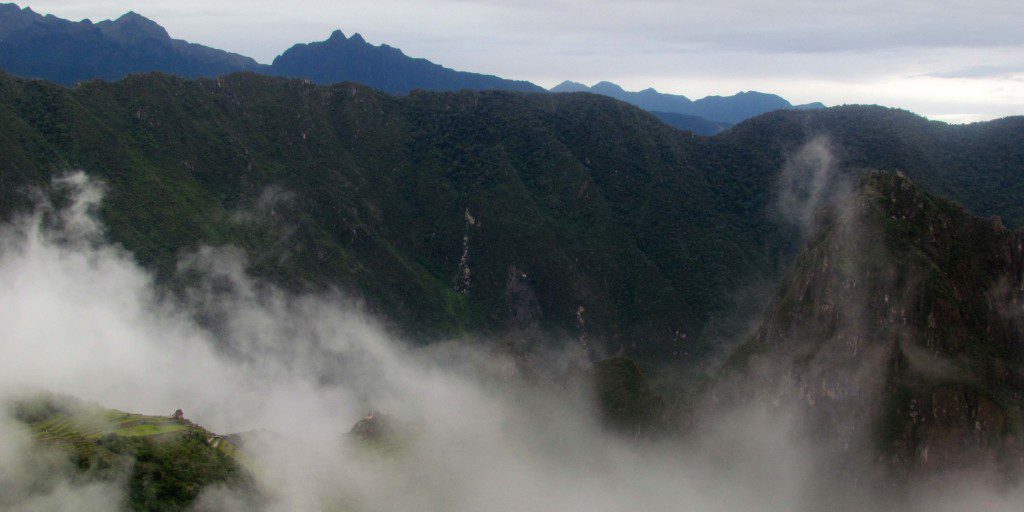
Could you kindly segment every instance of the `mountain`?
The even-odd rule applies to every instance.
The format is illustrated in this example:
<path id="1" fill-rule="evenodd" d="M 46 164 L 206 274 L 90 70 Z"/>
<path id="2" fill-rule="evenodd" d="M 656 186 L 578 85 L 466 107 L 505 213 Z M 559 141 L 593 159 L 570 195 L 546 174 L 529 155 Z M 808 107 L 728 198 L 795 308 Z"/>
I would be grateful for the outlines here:
<path id="1" fill-rule="evenodd" d="M 294 45 L 276 58 L 272 65 L 263 65 L 247 57 L 172 38 L 162 26 L 132 11 L 115 20 L 73 22 L 50 15 L 44 16 L 13 4 L 0 4 L 0 69 L 19 76 L 43 79 L 70 86 L 91 79 L 115 80 L 134 73 L 161 72 L 189 78 L 212 77 L 239 71 L 251 71 L 263 74 L 307 79 L 320 84 L 356 82 L 393 94 L 406 94 L 415 89 L 438 91 L 479 90 L 503 90 L 525 92 L 544 92 L 543 88 L 529 82 L 449 69 L 424 59 L 406 56 L 401 50 L 384 44 L 377 46 L 367 43 L 359 33 L 347 38 L 339 29 L 325 41 Z M 771 110 L 790 108 L 821 108 L 820 104 L 793 106 L 778 96 L 754 92 L 742 93 L 729 97 L 710 97 L 695 101 L 649 89 L 639 92 L 628 92 L 607 81 L 589 87 L 569 81 L 553 88 L 551 92 L 590 92 L 613 97 L 655 112 L 700 117 L 710 121 L 672 116 L 668 124 L 700 134 L 718 133 L 714 125 L 729 125 Z"/>
<path id="2" fill-rule="evenodd" d="M 263 74 L 303 78 L 324 84 L 348 81 L 357 82 L 394 94 L 405 94 L 414 89 L 438 90 L 495 89 L 542 93 L 543 88 L 525 81 L 508 80 L 493 76 L 452 70 L 423 59 L 408 57 L 401 50 L 385 45 L 375 46 L 368 43 L 358 34 L 348 37 L 336 30 L 326 41 L 294 46 L 276 58 L 272 66 L 263 65 L 250 58 L 171 38 L 162 26 L 132 11 L 117 19 L 93 23 L 89 20 L 73 22 L 50 15 L 42 16 L 28 8 L 20 9 L 14 4 L 1 4 L 0 9 L 0 69 L 20 76 L 43 79 L 67 85 L 93 79 L 116 80 L 130 74 L 156 71 L 186 77 L 213 77 L 238 71 L 251 71 Z"/>
<path id="3" fill-rule="evenodd" d="M 550 92 L 558 93 L 581 92 L 588 92 L 612 97 L 640 107 L 645 110 L 681 114 L 693 114 L 689 111 L 693 102 L 684 96 L 659 93 L 652 88 L 637 92 L 627 92 L 619 86 L 613 83 L 605 81 L 600 82 L 591 87 L 576 82 L 566 81 L 550 89 Z"/>
<path id="4" fill-rule="evenodd" d="M 588 92 L 609 96 L 653 112 L 694 116 L 705 119 L 713 123 L 734 124 L 766 112 L 785 109 L 797 109 L 806 110 L 824 108 L 821 103 L 815 103 L 795 106 L 777 95 L 752 91 L 739 93 L 729 97 L 711 96 L 694 101 L 682 95 L 661 93 L 652 88 L 637 92 L 629 92 L 617 85 L 606 81 L 597 83 L 592 88 L 576 82 L 566 81 L 549 90 L 556 93 L 575 92 Z"/>
<path id="5" fill-rule="evenodd" d="M 111 237 L 173 286 L 179 257 L 202 246 L 234 245 L 246 251 L 251 273 L 299 290 L 338 288 L 364 299 L 368 309 L 396 329 L 423 341 L 470 333 L 578 340 L 594 350 L 696 362 L 715 345 L 702 342 L 710 325 L 739 326 L 726 313 L 755 293 L 735 293 L 744 286 L 773 283 L 800 247 L 800 231 L 780 221 L 775 210 L 780 170 L 807 142 L 827 133 L 837 154 L 834 173 L 852 177 L 874 169 L 900 169 L 930 189 L 952 197 L 980 215 L 1002 215 L 1009 226 L 1024 226 L 1024 184 L 1017 178 L 1024 165 L 1024 117 L 961 127 L 932 122 L 906 112 L 875 107 L 777 111 L 742 123 L 715 137 L 701 138 L 669 128 L 648 113 L 612 99 L 590 94 L 522 94 L 506 92 L 414 93 L 401 98 L 350 83 L 326 86 L 243 73 L 216 79 L 189 80 L 158 74 L 130 77 L 118 83 L 88 83 L 72 89 L 0 75 L 0 217 L 32 206 L 26 187 L 47 188 L 53 176 L 77 168 L 108 184 L 101 215 Z"/>
<path id="6" fill-rule="evenodd" d="M 405 94 L 416 88 L 435 91 L 482 90 L 491 89 L 530 92 L 543 92 L 542 88 L 529 82 L 503 79 L 496 76 L 457 71 L 433 63 L 425 59 L 408 57 L 401 50 L 385 45 L 375 46 L 368 43 L 357 33 L 348 38 L 340 31 L 334 31 L 326 41 L 295 45 L 273 60 L 272 73 L 282 76 L 307 78 L 316 83 L 327 84 L 349 81 L 366 85 L 393 94 Z"/>
<path id="7" fill-rule="evenodd" d="M 20 9 L 15 4 L 1 4 L 0 9 L 0 68 L 21 76 L 43 79 L 71 86 L 80 81 L 95 79 L 115 80 L 132 73 L 159 71 L 187 77 L 210 76 L 245 70 L 264 70 L 263 66 L 250 58 L 171 38 L 163 28 L 143 16 L 130 12 L 117 19 L 94 23 L 88 20 L 72 22 L 49 15 L 44 17 L 28 8 Z"/>
<path id="8" fill-rule="evenodd" d="M 820 102 L 812 102 L 810 103 L 793 105 L 791 109 L 798 110 L 814 110 L 826 108 L 824 104 Z"/>
<path id="9" fill-rule="evenodd" d="M 807 416 L 812 436 L 824 438 L 842 458 L 868 446 L 875 455 L 867 463 L 885 465 L 901 476 L 973 471 L 1019 476 L 1024 469 L 1024 447 L 1017 441 L 1024 432 L 1024 324 L 1020 315 L 1024 286 L 1024 231 L 1006 229 L 998 219 L 975 217 L 956 204 L 928 193 L 901 174 L 875 173 L 864 178 L 851 196 L 838 201 L 817 217 L 820 225 L 800 254 L 793 269 L 752 341 L 740 348 L 729 367 L 757 397 L 772 396 L 772 403 L 794 404 Z"/>
<path id="10" fill-rule="evenodd" d="M 728 123 L 721 123 L 709 121 L 701 117 L 689 115 L 666 112 L 651 111 L 650 113 L 666 124 L 676 129 L 693 132 L 694 134 L 708 136 L 715 135 L 733 126 Z"/>
<path id="11" fill-rule="evenodd" d="M 807 109 L 824 108 L 820 103 L 798 106 L 794 106 L 784 99 L 776 95 L 752 91 L 738 93 L 732 96 L 709 96 L 693 102 L 692 114 L 718 121 L 736 123 L 766 112 L 796 108 L 801 109 Z"/>

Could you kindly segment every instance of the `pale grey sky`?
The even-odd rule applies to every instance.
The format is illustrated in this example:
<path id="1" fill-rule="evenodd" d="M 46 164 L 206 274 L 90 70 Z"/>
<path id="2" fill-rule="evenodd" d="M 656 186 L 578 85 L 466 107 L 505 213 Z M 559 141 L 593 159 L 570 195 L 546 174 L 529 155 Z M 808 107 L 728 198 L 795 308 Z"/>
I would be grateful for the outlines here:
<path id="1" fill-rule="evenodd" d="M 905 108 L 938 119 L 960 122 L 1024 114 L 1024 2 L 1001 0 L 880 1 L 762 0 L 675 1 L 671 0 L 441 0 L 341 0 L 27 0 L 18 4 L 66 18 L 101 20 L 132 10 L 158 21 L 175 37 L 241 53 L 266 63 L 292 44 L 325 39 L 333 29 L 362 34 L 370 43 L 397 46 L 409 55 L 426 58 L 449 67 L 533 81 L 548 88 L 565 79 L 589 83 L 607 79 L 634 91 L 651 86 L 661 91 L 684 94 L 692 98 L 751 89 L 777 93 L 796 103 L 822 101 L 827 104 L 874 103 Z"/>

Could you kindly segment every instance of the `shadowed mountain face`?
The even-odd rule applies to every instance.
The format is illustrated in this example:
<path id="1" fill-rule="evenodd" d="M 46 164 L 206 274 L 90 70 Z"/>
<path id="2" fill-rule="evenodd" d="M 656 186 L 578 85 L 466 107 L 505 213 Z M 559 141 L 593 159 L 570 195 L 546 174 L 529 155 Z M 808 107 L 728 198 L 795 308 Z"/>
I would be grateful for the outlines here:
<path id="1" fill-rule="evenodd" d="M 108 183 L 102 214 L 110 235 L 166 280 L 174 281 L 178 258 L 203 246 L 234 245 L 244 250 L 251 272 L 295 288 L 338 288 L 364 299 L 370 310 L 419 340 L 473 333 L 539 333 L 668 360 L 699 361 L 710 346 L 700 343 L 706 326 L 718 322 L 757 283 L 771 284 L 799 247 L 800 231 L 778 221 L 775 211 L 780 168 L 810 139 L 828 133 L 837 152 L 834 173 L 854 176 L 868 169 L 901 169 L 931 189 L 945 192 L 978 213 L 1003 215 L 1011 225 L 1024 225 L 1021 183 L 1012 179 L 1024 166 L 1021 118 L 964 127 L 932 123 L 905 112 L 871 107 L 776 112 L 748 121 L 710 139 L 671 129 L 640 109 L 595 94 L 529 95 L 500 92 L 416 93 L 400 98 L 351 84 L 322 87 L 294 80 L 239 74 L 216 80 L 189 81 L 162 75 L 135 76 L 118 83 L 92 83 L 72 89 L 5 77 L 0 78 L 0 214 L 32 206 L 25 187 L 45 188 L 55 174 L 78 168 Z"/>
<path id="2" fill-rule="evenodd" d="M 336 30 L 326 41 L 295 45 L 276 58 L 272 65 L 263 65 L 250 58 L 171 38 L 162 26 L 132 11 L 115 20 L 74 22 L 20 8 L 14 4 L 1 4 L 0 9 L 0 69 L 19 76 L 44 79 L 66 85 L 94 79 L 115 80 L 132 73 L 161 72 L 186 77 L 213 77 L 239 71 L 251 71 L 263 74 L 307 79 L 319 84 L 356 82 L 393 94 L 404 95 L 415 89 L 435 91 L 484 90 L 502 90 L 524 92 L 545 92 L 543 88 L 529 82 L 449 69 L 424 59 L 407 56 L 399 49 L 384 45 L 371 45 L 358 34 L 348 37 Z M 590 92 L 616 98 L 654 112 L 670 126 L 704 135 L 716 134 L 730 125 L 768 111 L 793 108 L 822 108 L 821 104 L 795 106 L 775 95 L 751 92 L 725 97 L 708 97 L 694 102 L 682 96 L 659 93 L 653 89 L 632 93 L 608 82 L 602 82 L 591 88 L 571 81 L 553 88 L 552 92 Z"/>
<path id="3" fill-rule="evenodd" d="M 161 71 L 187 77 L 210 76 L 245 70 L 266 70 L 251 58 L 171 38 L 164 29 L 152 21 L 132 12 L 117 19 L 94 23 L 89 21 L 73 22 L 50 16 L 42 16 L 27 8 L 19 9 L 15 4 L 2 4 L 0 8 L 0 68 L 17 75 L 48 80 L 67 85 L 90 79 L 115 80 L 132 73 Z"/>
<path id="4" fill-rule="evenodd" d="M 928 194 L 901 175 L 875 173 L 864 179 L 854 193 L 836 202 L 817 219 L 821 225 L 805 247 L 753 341 L 740 349 L 727 368 L 758 389 L 754 395 L 804 411 L 814 435 L 822 437 L 834 451 L 847 457 L 871 446 L 879 462 L 902 475 L 976 471 L 997 475 L 1019 475 L 1024 469 L 1024 450 L 1019 442 L 1024 408 L 1024 324 L 1021 316 L 1024 285 L 1024 233 L 1005 229 L 1000 221 L 975 217 L 953 203 Z"/>
<path id="5" fill-rule="evenodd" d="M 775 110 L 794 109 L 804 110 L 824 108 L 823 104 L 817 103 L 795 106 L 777 95 L 752 91 L 739 93 L 729 97 L 711 96 L 693 101 L 682 95 L 660 93 L 652 88 L 637 92 L 626 91 L 619 86 L 609 82 L 600 82 L 591 87 L 579 83 L 567 81 L 551 89 L 551 92 L 588 92 L 609 96 L 657 113 L 661 117 L 662 113 L 695 116 L 716 123 L 728 125 L 737 123 L 752 117 Z M 696 134 L 702 132 L 694 130 Z"/>
<path id="6" fill-rule="evenodd" d="M 666 124 L 672 127 L 680 130 L 689 131 L 697 135 L 709 136 L 718 134 L 732 126 L 731 124 L 715 122 L 696 116 L 666 112 L 651 111 L 650 113 Z"/>
<path id="7" fill-rule="evenodd" d="M 52 16 L 42 16 L 27 8 L 19 9 L 15 4 L 2 4 L 0 8 L 0 69 L 20 76 L 43 79 L 67 85 L 91 79 L 116 80 L 129 74 L 156 71 L 187 77 L 213 77 L 239 71 L 302 78 L 325 84 L 349 81 L 364 84 L 392 94 L 405 94 L 414 89 L 446 91 L 494 89 L 543 93 L 543 88 L 525 81 L 506 80 L 493 76 L 452 70 L 423 59 L 408 57 L 395 47 L 370 45 L 358 33 L 347 39 L 339 30 L 324 42 L 296 45 L 277 58 L 272 66 L 260 64 L 250 58 L 171 38 L 162 26 L 132 11 L 117 19 L 94 23 L 88 20 L 73 22 Z"/>
<path id="8" fill-rule="evenodd" d="M 385 45 L 375 46 L 368 43 L 358 34 L 348 38 L 340 31 L 335 31 L 326 41 L 294 46 L 275 59 L 272 68 L 274 74 L 283 76 L 307 78 L 316 83 L 327 84 L 349 81 L 364 84 L 392 94 L 405 94 L 414 89 L 441 91 L 455 91 L 463 89 L 478 90 L 492 89 L 541 93 L 544 89 L 529 82 L 509 80 L 490 75 L 456 71 L 433 63 L 424 59 L 411 58 L 403 54 L 401 50 Z"/>

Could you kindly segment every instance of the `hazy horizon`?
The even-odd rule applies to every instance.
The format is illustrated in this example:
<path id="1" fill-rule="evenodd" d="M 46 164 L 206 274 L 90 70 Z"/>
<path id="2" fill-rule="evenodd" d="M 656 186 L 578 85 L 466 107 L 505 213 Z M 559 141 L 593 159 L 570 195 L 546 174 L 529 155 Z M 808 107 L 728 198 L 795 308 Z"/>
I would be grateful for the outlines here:
<path id="1" fill-rule="evenodd" d="M 951 122 L 968 122 L 1024 114 L 1024 6 L 1007 1 L 933 3 L 912 1 L 895 5 L 869 0 L 824 4 L 799 0 L 768 5 L 744 0 L 721 2 L 714 5 L 656 0 L 629 3 L 513 0 L 482 2 L 474 0 L 371 2 L 360 0 L 327 4 L 306 0 L 287 3 L 237 0 L 41 0 L 16 3 L 36 11 L 78 21 L 111 19 L 131 10 L 157 21 L 174 37 L 246 55 L 266 64 L 294 43 L 324 40 L 336 28 L 348 35 L 360 32 L 370 44 L 387 44 L 451 68 L 527 80 L 549 88 L 567 79 L 589 85 L 606 79 L 629 90 L 654 89 L 695 98 L 754 90 L 778 94 L 796 104 L 820 101 L 828 105 L 863 103 L 905 108 L 928 117 Z"/>

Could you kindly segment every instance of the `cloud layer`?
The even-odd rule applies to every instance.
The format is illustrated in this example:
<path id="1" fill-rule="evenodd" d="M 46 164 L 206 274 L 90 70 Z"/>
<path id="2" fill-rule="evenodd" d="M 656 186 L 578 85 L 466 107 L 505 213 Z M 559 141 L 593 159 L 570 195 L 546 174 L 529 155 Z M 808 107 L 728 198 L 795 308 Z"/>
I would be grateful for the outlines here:
<path id="1" fill-rule="evenodd" d="M 872 497 L 842 495 L 849 482 L 825 480 L 815 472 L 814 451 L 792 436 L 791 424 L 799 417 L 761 409 L 698 412 L 696 437 L 639 443 L 606 433 L 597 422 L 585 379 L 572 379 L 571 354 L 549 353 L 550 371 L 534 379 L 517 379 L 514 362 L 482 344 L 455 341 L 418 349 L 387 336 L 349 301 L 337 295 L 293 296 L 245 278 L 243 257 L 229 248 L 207 248 L 183 260 L 183 266 L 206 276 L 184 301 L 166 297 L 127 253 L 102 241 L 102 227 L 92 217 L 103 190 L 78 172 L 56 184 L 73 193 L 70 207 L 60 211 L 47 206 L 0 229 L 0 397 L 40 388 L 135 412 L 164 414 L 181 407 L 189 418 L 218 432 L 261 431 L 247 446 L 246 464 L 265 496 L 260 505 L 267 510 L 528 511 L 752 511 L 820 509 L 820 489 L 834 490 L 829 509 L 864 510 Z M 6 418 L 0 418 L 0 501 L 0 505 L 21 510 L 110 510 L 119 500 L 119 487 L 56 479 L 40 486 L 46 464 L 60 464 L 53 454 L 34 446 L 26 430 Z M 388 412 L 403 424 L 403 448 L 386 458 L 346 441 L 348 428 L 372 407 Z M 958 510 L 983 503 L 988 510 L 1019 510 L 1021 494 L 989 492 L 975 485 L 971 494 L 954 494 L 956 502 L 932 488 L 922 492 L 921 502 L 900 503 L 901 510 Z M 226 489 L 213 488 L 201 497 L 196 510 L 252 510 L 252 503 Z M 822 164 L 823 145 L 794 160 L 812 167 Z M 198 324 L 197 313 L 218 321 Z"/>

